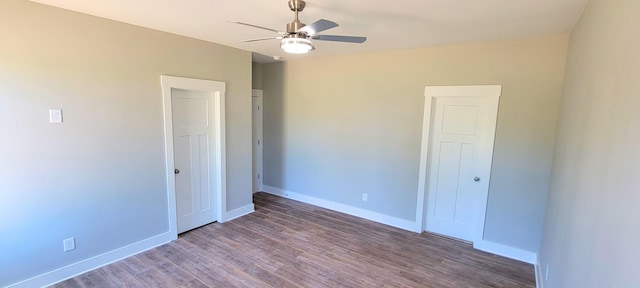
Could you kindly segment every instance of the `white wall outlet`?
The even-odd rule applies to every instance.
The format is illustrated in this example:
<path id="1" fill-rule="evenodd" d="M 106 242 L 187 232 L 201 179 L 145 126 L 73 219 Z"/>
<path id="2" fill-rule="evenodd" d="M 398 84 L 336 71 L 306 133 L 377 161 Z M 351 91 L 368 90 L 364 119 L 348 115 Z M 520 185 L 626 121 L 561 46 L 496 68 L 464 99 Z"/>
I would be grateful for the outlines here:
<path id="1" fill-rule="evenodd" d="M 62 110 L 60 109 L 50 109 L 49 111 L 50 123 L 61 123 L 63 122 L 62 117 Z"/>
<path id="2" fill-rule="evenodd" d="M 368 201 L 368 195 L 367 193 L 363 193 L 362 196 L 362 201 Z"/>
<path id="3" fill-rule="evenodd" d="M 75 245 L 75 237 L 71 237 L 63 240 L 63 248 L 64 252 L 71 251 L 69 250 L 73 250 L 76 248 Z"/>
<path id="4" fill-rule="evenodd" d="M 545 272 L 545 281 L 549 280 L 548 279 L 549 273 L 549 265 L 546 265 Z"/>

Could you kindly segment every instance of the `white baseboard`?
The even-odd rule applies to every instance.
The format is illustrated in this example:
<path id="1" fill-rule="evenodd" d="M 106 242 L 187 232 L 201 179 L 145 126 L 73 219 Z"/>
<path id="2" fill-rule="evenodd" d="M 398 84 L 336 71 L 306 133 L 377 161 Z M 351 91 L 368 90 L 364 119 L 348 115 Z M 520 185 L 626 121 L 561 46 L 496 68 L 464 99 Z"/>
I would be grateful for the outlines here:
<path id="1" fill-rule="evenodd" d="M 246 215 L 254 212 L 254 204 L 252 203 L 233 210 L 229 211 L 225 213 L 223 221 L 219 221 L 222 222 L 226 222 Z"/>
<path id="2" fill-rule="evenodd" d="M 301 194 L 265 185 L 263 185 L 263 191 L 267 193 L 302 202 L 316 206 L 332 210 L 343 213 L 362 218 L 387 225 L 402 229 L 420 233 L 421 228 L 416 229 L 417 225 L 415 222 L 390 216 L 375 212 L 335 202 Z"/>
<path id="3" fill-rule="evenodd" d="M 173 235 L 169 232 L 154 236 L 138 242 L 101 254 L 72 264 L 10 285 L 6 288 L 13 288 L 42 287 L 51 285 L 73 277 L 117 261 L 148 250 L 164 244 L 176 239 L 177 235 Z"/>
<path id="4" fill-rule="evenodd" d="M 533 252 L 500 244 L 491 241 L 481 240 L 473 243 L 473 248 L 494 254 L 509 258 L 535 265 L 537 262 L 537 254 Z"/>

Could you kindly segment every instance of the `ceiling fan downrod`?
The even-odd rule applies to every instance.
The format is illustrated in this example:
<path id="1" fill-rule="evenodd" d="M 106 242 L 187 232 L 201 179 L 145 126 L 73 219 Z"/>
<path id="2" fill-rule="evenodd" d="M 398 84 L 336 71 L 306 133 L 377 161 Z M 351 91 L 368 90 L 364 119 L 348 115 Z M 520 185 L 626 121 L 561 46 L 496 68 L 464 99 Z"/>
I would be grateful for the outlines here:
<path id="1" fill-rule="evenodd" d="M 303 11 L 306 5 L 306 2 L 302 0 L 289 0 L 288 3 L 290 9 L 294 12 L 295 12 L 295 18 L 293 22 L 287 24 L 287 33 L 292 34 L 296 34 L 299 29 L 305 26 L 305 24 L 301 23 L 299 19 L 299 12 Z"/>

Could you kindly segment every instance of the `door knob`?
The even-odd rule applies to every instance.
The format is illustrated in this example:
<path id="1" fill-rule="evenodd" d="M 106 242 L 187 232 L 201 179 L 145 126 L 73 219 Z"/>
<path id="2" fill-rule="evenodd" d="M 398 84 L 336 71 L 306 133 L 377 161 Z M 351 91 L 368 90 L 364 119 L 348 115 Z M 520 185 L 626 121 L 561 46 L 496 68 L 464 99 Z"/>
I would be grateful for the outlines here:
<path id="1" fill-rule="evenodd" d="M 473 181 L 474 180 L 476 182 L 480 182 L 481 179 L 478 177 L 474 177 Z"/>
<path id="2" fill-rule="evenodd" d="M 180 170 L 178 169 L 174 169 L 174 174 L 179 174 L 180 172 Z"/>

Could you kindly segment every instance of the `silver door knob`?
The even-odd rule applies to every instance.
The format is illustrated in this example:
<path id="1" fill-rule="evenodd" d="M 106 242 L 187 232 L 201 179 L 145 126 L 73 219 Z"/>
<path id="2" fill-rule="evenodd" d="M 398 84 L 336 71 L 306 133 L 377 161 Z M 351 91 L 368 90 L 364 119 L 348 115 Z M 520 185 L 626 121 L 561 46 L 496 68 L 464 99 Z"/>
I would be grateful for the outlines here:
<path id="1" fill-rule="evenodd" d="M 474 177 L 473 181 L 474 180 L 476 182 L 480 182 L 481 179 L 478 177 Z"/>
<path id="2" fill-rule="evenodd" d="M 178 169 L 174 169 L 174 174 L 179 174 L 180 172 L 180 170 Z"/>

